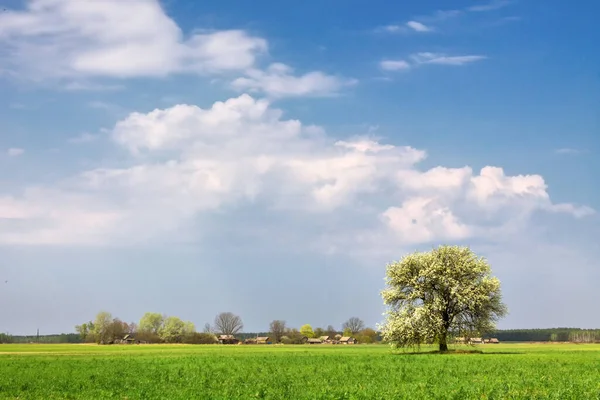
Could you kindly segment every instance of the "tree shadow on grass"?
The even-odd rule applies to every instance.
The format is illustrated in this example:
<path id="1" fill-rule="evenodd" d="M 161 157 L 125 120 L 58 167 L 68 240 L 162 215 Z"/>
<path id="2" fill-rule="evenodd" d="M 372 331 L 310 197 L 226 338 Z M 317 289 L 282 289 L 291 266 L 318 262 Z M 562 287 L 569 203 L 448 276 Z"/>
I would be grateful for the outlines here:
<path id="1" fill-rule="evenodd" d="M 392 351 L 393 355 L 405 356 L 416 355 L 476 355 L 504 355 L 525 354 L 522 352 L 506 352 L 494 351 L 490 352 L 479 350 L 455 350 L 441 351 L 437 350 L 425 351 L 412 351 Z"/>

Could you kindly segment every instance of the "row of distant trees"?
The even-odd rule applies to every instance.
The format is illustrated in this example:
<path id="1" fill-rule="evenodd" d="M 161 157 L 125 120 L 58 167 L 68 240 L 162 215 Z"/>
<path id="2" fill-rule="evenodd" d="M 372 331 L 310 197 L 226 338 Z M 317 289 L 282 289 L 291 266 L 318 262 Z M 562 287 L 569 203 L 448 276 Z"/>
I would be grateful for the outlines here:
<path id="1" fill-rule="evenodd" d="M 205 335 L 196 331 L 195 325 L 189 321 L 184 321 L 175 316 L 168 316 L 157 313 L 145 313 L 138 323 L 133 322 L 129 323 L 123 321 L 118 318 L 113 317 L 111 313 L 103 311 L 96 315 L 95 320 L 75 326 L 75 329 L 84 342 L 95 342 L 101 344 L 111 344 L 121 340 L 127 335 L 135 335 L 136 340 L 152 343 L 195 343 L 214 342 L 214 335 L 207 334 Z"/>
<path id="2" fill-rule="evenodd" d="M 109 344 L 119 342 L 127 335 L 135 336 L 135 340 L 150 343 L 173 343 L 206 344 L 215 343 L 218 335 L 241 335 L 244 325 L 241 317 L 230 312 L 224 312 L 217 315 L 214 320 L 213 324 L 206 323 L 202 331 L 198 332 L 192 322 L 182 320 L 178 317 L 149 312 L 144 314 L 138 322 L 128 323 L 114 317 L 109 312 L 101 311 L 94 320 L 74 327 L 83 341 L 92 343 Z M 274 320 L 270 323 L 268 335 L 274 343 L 296 344 L 303 342 L 304 338 L 317 338 L 323 336 L 333 337 L 339 334 L 356 338 L 361 343 L 373 343 L 379 341 L 379 336 L 376 331 L 365 326 L 364 321 L 357 317 L 352 317 L 343 324 L 341 332 L 331 325 L 326 328 L 318 327 L 314 328 L 309 324 L 305 324 L 299 329 L 289 327 L 285 320 Z"/>
<path id="3" fill-rule="evenodd" d="M 68 333 L 45 335 L 13 335 L 2 333 L 0 333 L 0 343 L 34 343 L 49 344 L 72 343 L 82 343 L 82 340 L 79 334 L 75 333 Z"/>
<path id="4" fill-rule="evenodd" d="M 600 329 L 561 328 L 553 328 L 549 329 L 524 329 L 502 330 L 498 330 L 490 333 L 490 336 L 498 338 L 500 341 L 509 342 L 562 342 L 589 343 L 600 342 Z"/>
<path id="5" fill-rule="evenodd" d="M 549 328 L 547 329 L 529 329 L 497 330 L 484 335 L 485 338 L 492 337 L 498 338 L 502 342 L 578 342 L 583 343 L 600 342 L 600 329 L 562 328 Z M 69 333 L 46 335 L 12 335 L 0 332 L 0 343 L 71 343 L 94 342 L 93 336 L 88 336 L 85 341 L 80 333 Z M 284 332 L 280 338 L 280 342 L 292 343 L 296 332 L 303 338 L 299 331 L 287 327 L 284 321 L 272 321 L 270 332 L 248 333 L 239 333 L 235 334 L 241 339 L 252 337 L 268 335 L 275 338 L 278 332 Z M 347 336 L 354 336 L 361 343 L 368 343 L 369 332 L 374 331 L 367 328 L 357 334 L 347 335 L 349 331 L 337 332 L 331 325 L 325 329 L 314 328 L 313 333 L 315 337 L 326 335 L 330 336 L 341 333 Z M 213 344 L 214 338 L 214 332 L 207 337 Z M 380 341 L 379 334 L 373 341 Z M 139 324 L 133 324 L 135 328 Z M 275 329 L 272 328 L 275 322 Z"/>

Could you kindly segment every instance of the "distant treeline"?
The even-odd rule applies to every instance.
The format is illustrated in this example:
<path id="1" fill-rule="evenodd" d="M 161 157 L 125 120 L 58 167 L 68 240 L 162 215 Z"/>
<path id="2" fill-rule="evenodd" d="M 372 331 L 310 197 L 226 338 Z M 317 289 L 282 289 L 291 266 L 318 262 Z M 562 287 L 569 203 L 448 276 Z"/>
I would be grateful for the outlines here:
<path id="1" fill-rule="evenodd" d="M 497 330 L 483 336 L 486 338 L 496 338 L 503 342 L 572 342 L 583 343 L 600 342 L 600 329 L 562 328 L 551 328 L 547 329 L 523 329 Z M 84 341 L 79 333 L 69 333 L 68 334 L 38 335 L 18 335 L 0 334 L 0 343 L 40 343 L 44 344 L 63 343 L 83 343 Z M 236 337 L 242 340 L 259 336 L 268 336 L 270 332 L 255 332 L 237 333 Z M 381 340 L 378 336 L 376 341 Z"/>
<path id="2" fill-rule="evenodd" d="M 522 329 L 498 330 L 490 333 L 483 337 L 493 337 L 497 338 L 501 341 L 508 342 L 574 342 L 583 343 L 600 342 L 600 329 L 563 328 L 552 328 L 548 329 Z"/>
<path id="3" fill-rule="evenodd" d="M 0 334 L 0 343 L 38 343 L 47 344 L 70 343 L 82 343 L 83 341 L 80 335 L 76 333 L 70 333 L 66 334 L 62 334 L 42 335 L 18 335 Z"/>

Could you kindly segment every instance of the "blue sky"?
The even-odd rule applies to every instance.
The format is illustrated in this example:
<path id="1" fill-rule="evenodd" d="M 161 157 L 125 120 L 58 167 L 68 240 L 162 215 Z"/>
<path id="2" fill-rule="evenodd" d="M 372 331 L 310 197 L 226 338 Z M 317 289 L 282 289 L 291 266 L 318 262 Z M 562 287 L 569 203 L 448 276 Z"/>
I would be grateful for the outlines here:
<path id="1" fill-rule="evenodd" d="M 275 2 L 147 0 L 81 2 L 74 0 L 4 1 L 0 21 L 0 296 L 0 330 L 17 333 L 70 331 L 103 309 L 131 322 L 148 310 L 176 315 L 202 326 L 222 310 L 241 314 L 247 331 L 264 330 L 272 319 L 286 319 L 290 325 L 337 326 L 355 314 L 372 326 L 381 321 L 384 265 L 408 252 L 443 243 L 466 244 L 487 257 L 501 280 L 510 314 L 499 327 L 600 326 L 596 306 L 600 301 L 595 285 L 600 279 L 598 156 L 600 149 L 600 59 L 594 45 L 598 32 L 593 19 L 600 8 L 595 2 L 582 2 L 576 7 L 557 1 L 429 1 L 393 5 L 386 1 Z"/>

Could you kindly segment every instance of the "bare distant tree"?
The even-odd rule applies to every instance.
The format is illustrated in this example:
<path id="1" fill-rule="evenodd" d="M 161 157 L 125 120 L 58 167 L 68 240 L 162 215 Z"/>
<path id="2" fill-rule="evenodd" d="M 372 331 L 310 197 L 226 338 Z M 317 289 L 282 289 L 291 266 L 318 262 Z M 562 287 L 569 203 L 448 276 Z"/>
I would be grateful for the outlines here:
<path id="1" fill-rule="evenodd" d="M 273 320 L 270 324 L 270 332 L 274 339 L 277 344 L 281 341 L 282 336 L 284 336 L 286 328 L 286 322 L 282 320 Z"/>
<path id="2" fill-rule="evenodd" d="M 137 332 L 138 328 L 137 324 L 134 322 L 129 323 L 131 324 L 127 324 L 127 331 L 126 333 L 130 334 L 134 334 Z"/>
<path id="3" fill-rule="evenodd" d="M 239 332 L 243 329 L 243 324 L 242 319 L 238 316 L 230 312 L 219 313 L 215 318 L 214 325 L 215 330 L 219 333 L 226 335 L 233 335 Z"/>
<path id="4" fill-rule="evenodd" d="M 204 326 L 203 333 L 213 333 L 213 329 L 210 324 L 210 323 L 206 322 Z"/>
<path id="5" fill-rule="evenodd" d="M 326 330 L 326 334 L 328 337 L 329 335 L 331 339 L 333 339 L 337 333 L 336 329 L 331 325 L 328 325 Z"/>
<path id="6" fill-rule="evenodd" d="M 360 318 L 356 317 L 352 317 L 342 325 L 343 330 L 347 330 L 351 331 L 354 336 L 356 334 L 365 328 L 365 324 L 364 323 Z"/>

